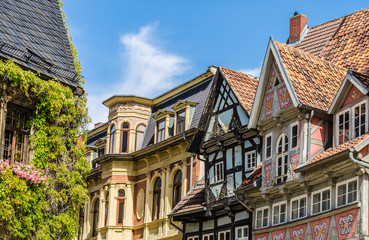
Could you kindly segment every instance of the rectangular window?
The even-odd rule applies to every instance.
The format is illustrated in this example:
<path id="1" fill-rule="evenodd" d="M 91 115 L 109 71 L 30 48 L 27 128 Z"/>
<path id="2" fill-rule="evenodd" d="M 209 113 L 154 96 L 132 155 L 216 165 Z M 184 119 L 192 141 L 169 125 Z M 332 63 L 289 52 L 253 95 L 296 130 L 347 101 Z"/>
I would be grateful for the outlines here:
<path id="1" fill-rule="evenodd" d="M 273 225 L 275 225 L 283 223 L 286 221 L 286 203 L 281 203 L 283 204 L 274 205 L 273 208 Z"/>
<path id="2" fill-rule="evenodd" d="M 350 126 L 349 121 L 349 110 L 347 110 L 347 111 L 339 115 L 338 116 L 338 144 L 341 144 L 347 142 L 349 139 Z"/>
<path id="3" fill-rule="evenodd" d="M 157 122 L 157 142 L 161 142 L 162 141 L 165 139 L 165 119 L 162 119 Z"/>
<path id="4" fill-rule="evenodd" d="M 192 237 L 187 237 L 187 240 L 199 240 L 199 237 L 197 236 L 190 236 Z"/>
<path id="5" fill-rule="evenodd" d="M 28 133 L 26 130 L 26 123 L 28 120 L 28 113 L 21 108 L 23 107 L 17 107 L 13 105 L 9 105 L 7 109 L 5 131 L 5 136 L 3 158 L 8 160 L 11 162 L 21 162 L 26 163 L 27 141 L 28 143 Z"/>
<path id="6" fill-rule="evenodd" d="M 214 240 L 214 236 L 211 232 L 210 234 L 203 234 L 202 236 L 202 240 Z"/>
<path id="7" fill-rule="evenodd" d="M 298 122 L 296 123 L 291 124 L 291 129 L 290 127 L 291 135 L 291 149 L 293 149 L 297 148 L 298 144 Z"/>
<path id="8" fill-rule="evenodd" d="M 224 231 L 218 232 L 218 240 L 231 240 L 230 231 L 231 230 L 228 230 Z"/>
<path id="9" fill-rule="evenodd" d="M 269 159 L 271 157 L 272 153 L 272 134 L 270 134 L 266 136 L 265 152 L 266 159 Z"/>
<path id="10" fill-rule="evenodd" d="M 252 169 L 256 167 L 256 151 L 254 150 L 255 151 L 246 152 L 245 155 L 245 168 L 248 169 Z"/>
<path id="11" fill-rule="evenodd" d="M 221 162 L 219 162 L 215 164 L 215 182 L 223 181 L 224 179 L 224 172 L 223 161 Z"/>
<path id="12" fill-rule="evenodd" d="M 182 110 L 177 113 L 177 125 L 176 123 L 177 129 L 177 134 L 181 133 L 185 131 L 185 123 L 186 113 L 185 109 Z"/>
<path id="13" fill-rule="evenodd" d="M 353 180 L 355 181 L 349 181 L 343 184 L 337 186 L 337 206 L 342 206 L 356 201 L 357 199 L 357 189 L 358 185 L 357 184 L 357 180 Z"/>
<path id="14" fill-rule="evenodd" d="M 306 217 L 306 203 L 307 203 L 306 199 L 308 199 L 305 197 L 301 197 L 303 198 L 293 199 L 291 201 L 291 220 L 293 220 L 301 218 Z"/>
<path id="15" fill-rule="evenodd" d="M 322 190 L 318 192 L 313 193 L 312 196 L 312 214 L 315 214 L 329 210 L 330 210 L 331 200 L 330 200 L 331 198 L 330 189 L 325 189 L 327 190 Z"/>
<path id="16" fill-rule="evenodd" d="M 256 228 L 268 227 L 268 218 L 269 208 L 265 208 L 256 211 Z"/>
<path id="17" fill-rule="evenodd" d="M 366 114 L 366 103 L 362 103 L 354 107 L 354 129 L 354 136 L 355 138 L 360 136 L 364 134 L 365 133 L 366 125 L 366 120 L 365 122 Z"/>
<path id="18" fill-rule="evenodd" d="M 236 240 L 248 240 L 248 235 L 249 237 L 248 230 L 248 226 L 239 226 L 241 227 L 236 227 L 235 230 Z"/>

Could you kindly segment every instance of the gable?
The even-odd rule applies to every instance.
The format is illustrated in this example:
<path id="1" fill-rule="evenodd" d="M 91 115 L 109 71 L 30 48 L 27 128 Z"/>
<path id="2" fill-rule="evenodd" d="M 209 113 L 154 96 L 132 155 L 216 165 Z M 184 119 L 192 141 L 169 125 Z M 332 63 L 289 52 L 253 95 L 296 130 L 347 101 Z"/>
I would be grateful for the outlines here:
<path id="1" fill-rule="evenodd" d="M 342 106 L 340 107 L 344 107 L 350 105 L 350 104 L 355 102 L 359 100 L 365 96 L 357 87 L 353 86 L 352 85 L 351 89 L 348 94 Z"/>

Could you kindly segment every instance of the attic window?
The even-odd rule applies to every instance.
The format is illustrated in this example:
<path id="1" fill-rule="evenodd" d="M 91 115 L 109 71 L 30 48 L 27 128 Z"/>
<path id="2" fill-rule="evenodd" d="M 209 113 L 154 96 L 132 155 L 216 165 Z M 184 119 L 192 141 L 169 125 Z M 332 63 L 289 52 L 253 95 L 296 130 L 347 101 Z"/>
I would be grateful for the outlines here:
<path id="1" fill-rule="evenodd" d="M 274 86 L 276 86 L 280 84 L 280 81 L 278 77 L 276 77 L 275 80 Z"/>
<path id="2" fill-rule="evenodd" d="M 165 118 L 162 119 L 157 122 L 157 142 L 160 142 L 164 140 L 165 138 Z"/>

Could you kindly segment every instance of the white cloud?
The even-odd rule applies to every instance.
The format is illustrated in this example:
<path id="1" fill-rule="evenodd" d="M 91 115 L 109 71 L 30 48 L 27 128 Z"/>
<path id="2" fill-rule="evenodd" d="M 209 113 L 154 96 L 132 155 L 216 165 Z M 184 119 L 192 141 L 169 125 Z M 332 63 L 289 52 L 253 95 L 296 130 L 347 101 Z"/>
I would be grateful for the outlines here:
<path id="1" fill-rule="evenodd" d="M 255 77 L 259 77 L 261 69 L 261 67 L 255 67 L 257 68 L 252 68 L 237 70 L 240 72 L 246 73 L 251 75 Z"/>
<path id="2" fill-rule="evenodd" d="M 189 69 L 189 62 L 182 57 L 172 53 L 167 53 L 155 38 L 155 31 L 158 24 L 150 24 L 140 28 L 139 33 L 130 33 L 120 36 L 120 42 L 124 48 L 122 55 L 121 64 L 122 76 L 114 82 L 101 87 L 99 92 L 90 93 L 88 97 L 88 101 L 87 105 L 89 109 L 89 114 L 92 119 L 92 124 L 89 124 L 88 129 L 92 129 L 94 124 L 100 122 L 106 122 L 108 119 L 108 108 L 103 105 L 102 102 L 114 95 L 136 95 L 149 98 L 154 97 L 168 90 L 178 84 L 176 81 L 180 75 L 184 74 Z"/>
<path id="3" fill-rule="evenodd" d="M 188 61 L 182 57 L 174 54 L 165 52 L 155 41 L 155 37 L 154 35 L 157 24 L 151 24 L 140 28 L 140 32 L 133 34 L 132 33 L 121 36 L 120 40 L 125 49 L 124 53 L 125 61 L 127 65 L 123 67 L 124 71 L 123 78 L 123 84 L 119 86 L 122 91 L 120 94 L 129 94 L 147 97 L 151 97 L 169 89 L 177 84 L 175 81 L 177 77 L 185 73 L 188 68 Z"/>

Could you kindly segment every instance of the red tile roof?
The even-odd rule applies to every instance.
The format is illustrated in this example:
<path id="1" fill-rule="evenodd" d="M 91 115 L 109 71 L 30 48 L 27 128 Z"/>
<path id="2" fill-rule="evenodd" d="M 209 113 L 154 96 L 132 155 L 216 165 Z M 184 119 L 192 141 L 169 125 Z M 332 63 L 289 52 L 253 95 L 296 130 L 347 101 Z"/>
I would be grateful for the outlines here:
<path id="1" fill-rule="evenodd" d="M 228 68 L 223 67 L 219 67 L 224 77 L 225 77 L 241 104 L 250 115 L 251 111 L 259 80 L 258 78 L 248 75 L 248 74 L 232 70 Z"/>
<path id="2" fill-rule="evenodd" d="M 347 74 L 347 71 L 327 61 L 321 59 L 311 54 L 287 45 L 277 42 L 275 42 L 280 53 L 283 63 L 298 99 L 300 103 L 320 109 L 324 110 L 328 110 L 336 95 L 342 82 Z"/>
<path id="3" fill-rule="evenodd" d="M 366 8 L 335 20 L 330 21 L 311 28 L 309 30 L 304 39 L 299 44 L 293 45 L 295 47 L 320 57 L 344 68 L 366 74 L 369 74 L 369 8 Z"/>
<path id="4" fill-rule="evenodd" d="M 237 189 L 240 189 L 249 185 L 253 183 L 259 178 L 262 176 L 262 163 L 259 164 L 259 165 L 250 175 Z"/>
<path id="5" fill-rule="evenodd" d="M 344 17 L 343 17 L 333 20 L 327 22 L 313 27 L 309 29 L 307 34 L 303 40 L 300 43 L 293 45 L 294 47 L 310 53 L 316 56 L 319 56 L 327 42 L 334 34 L 337 30 L 341 23 Z"/>
<path id="6" fill-rule="evenodd" d="M 175 207 L 171 212 L 169 215 L 175 215 L 189 212 L 197 210 L 203 209 L 203 205 L 202 205 L 205 201 L 205 181 L 204 179 L 199 181 L 195 187 L 191 190 L 186 195 Z"/>
<path id="7" fill-rule="evenodd" d="M 362 74 L 354 71 L 352 71 L 352 75 L 361 82 L 361 84 L 367 88 L 368 90 L 369 88 L 369 75 Z"/>
<path id="8" fill-rule="evenodd" d="M 330 148 L 324 151 L 307 163 L 305 164 L 307 165 L 312 163 L 317 162 L 323 159 L 334 155 L 349 149 L 350 148 L 354 147 L 358 144 L 363 141 L 368 137 L 369 137 L 369 132 L 368 132 L 363 135 L 348 142 L 342 144 L 336 147 L 332 148 Z"/>

